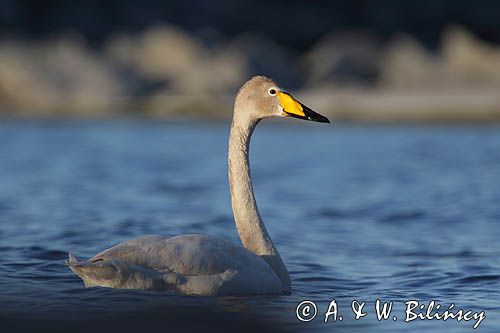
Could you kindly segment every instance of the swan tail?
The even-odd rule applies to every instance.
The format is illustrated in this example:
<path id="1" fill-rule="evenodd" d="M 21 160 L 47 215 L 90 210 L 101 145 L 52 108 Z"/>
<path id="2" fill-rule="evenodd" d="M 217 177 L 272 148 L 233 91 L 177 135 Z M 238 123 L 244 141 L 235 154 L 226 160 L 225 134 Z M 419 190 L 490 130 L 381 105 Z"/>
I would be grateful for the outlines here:
<path id="1" fill-rule="evenodd" d="M 120 279 L 117 279 L 120 275 L 119 267 L 111 261 L 107 262 L 94 262 L 87 260 L 78 260 L 75 256 L 70 253 L 68 259 L 65 263 L 74 273 L 82 279 L 86 287 L 98 286 L 109 287 L 116 287 L 117 282 L 120 282 Z"/>
<path id="2" fill-rule="evenodd" d="M 86 287 L 94 287 L 96 286 L 114 288 L 155 290 L 160 291 L 175 291 L 178 285 L 184 282 L 183 276 L 172 272 L 155 270 L 139 265 L 132 264 L 119 259 L 109 260 L 79 260 L 70 253 L 69 258 L 64 262 L 74 273 L 82 279 Z"/>
<path id="3" fill-rule="evenodd" d="M 69 253 L 68 256 L 68 260 L 65 261 L 65 264 L 69 266 L 72 262 L 73 263 L 77 262 L 77 260 L 75 256 L 71 253 Z"/>

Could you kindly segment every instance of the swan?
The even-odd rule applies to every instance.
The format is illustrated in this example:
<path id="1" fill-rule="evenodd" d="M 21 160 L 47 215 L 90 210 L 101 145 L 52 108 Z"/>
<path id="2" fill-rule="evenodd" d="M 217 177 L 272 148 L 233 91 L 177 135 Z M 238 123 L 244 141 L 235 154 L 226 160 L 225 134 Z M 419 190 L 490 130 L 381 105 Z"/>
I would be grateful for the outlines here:
<path id="1" fill-rule="evenodd" d="M 329 123 L 328 119 L 303 105 L 282 89 L 272 80 L 263 76 L 255 76 L 242 85 L 236 96 L 229 140 L 228 162 L 230 191 L 235 224 L 243 246 L 216 237 L 198 234 L 191 234 L 169 237 L 150 235 L 126 241 L 101 252 L 87 260 L 79 260 L 70 253 L 66 263 L 72 271 L 82 279 L 86 287 L 99 286 L 103 287 L 163 291 L 177 294 L 210 296 L 266 294 L 291 294 L 291 280 L 287 269 L 279 253 L 265 227 L 258 210 L 253 192 L 249 162 L 249 146 L 252 133 L 255 127 L 261 119 L 272 117 L 292 117 L 320 122 Z"/>

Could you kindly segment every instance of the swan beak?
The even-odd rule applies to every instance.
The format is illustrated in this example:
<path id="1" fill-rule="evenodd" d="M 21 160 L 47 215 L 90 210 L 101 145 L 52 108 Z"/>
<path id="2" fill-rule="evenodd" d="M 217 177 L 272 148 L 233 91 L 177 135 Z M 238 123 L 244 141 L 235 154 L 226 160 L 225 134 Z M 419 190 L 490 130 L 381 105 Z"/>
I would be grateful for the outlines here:
<path id="1" fill-rule="evenodd" d="M 294 117 L 296 118 L 325 123 L 330 123 L 329 119 L 317 113 L 301 103 L 294 99 L 290 94 L 283 92 L 278 92 L 277 95 L 284 112 L 286 116 Z"/>

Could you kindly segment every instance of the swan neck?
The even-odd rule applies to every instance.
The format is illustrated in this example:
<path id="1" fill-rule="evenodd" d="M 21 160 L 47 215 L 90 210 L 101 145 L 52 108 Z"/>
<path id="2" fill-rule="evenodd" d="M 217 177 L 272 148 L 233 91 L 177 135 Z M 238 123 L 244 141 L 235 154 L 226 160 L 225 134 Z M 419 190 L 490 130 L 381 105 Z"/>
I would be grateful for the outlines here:
<path id="1" fill-rule="evenodd" d="M 234 218 L 237 230 L 244 247 L 262 257 L 271 267 L 280 279 L 285 292 L 289 292 L 291 288 L 290 277 L 285 265 L 271 239 L 263 223 L 257 207 L 254 195 L 250 171 L 249 160 L 249 148 L 251 136 L 258 120 L 245 119 L 234 117 L 231 127 L 229 143 L 229 152 L 228 156 L 229 172 L 229 180 Z"/>

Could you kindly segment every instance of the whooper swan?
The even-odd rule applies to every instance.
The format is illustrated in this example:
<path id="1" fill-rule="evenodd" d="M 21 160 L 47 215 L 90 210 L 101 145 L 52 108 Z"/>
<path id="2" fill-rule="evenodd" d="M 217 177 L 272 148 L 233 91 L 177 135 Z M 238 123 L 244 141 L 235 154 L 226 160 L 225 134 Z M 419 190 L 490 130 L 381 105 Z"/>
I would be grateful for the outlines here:
<path id="1" fill-rule="evenodd" d="M 256 76 L 245 83 L 240 89 L 235 99 L 233 119 L 230 132 L 228 157 L 229 181 L 234 219 L 243 246 L 216 237 L 197 234 L 191 234 L 169 237 L 150 235 L 126 241 L 101 252 L 88 260 L 77 260 L 71 253 L 66 264 L 82 279 L 87 287 L 95 286 L 165 291 L 177 294 L 212 295 L 289 294 L 291 290 L 291 283 L 288 271 L 269 235 L 258 211 L 253 191 L 249 163 L 249 146 L 252 133 L 258 122 L 263 118 L 276 117 L 292 117 L 314 121 L 329 123 L 328 119 L 304 106 L 283 90 L 274 82 L 266 77 Z"/>

